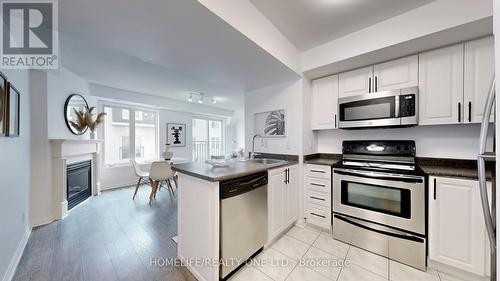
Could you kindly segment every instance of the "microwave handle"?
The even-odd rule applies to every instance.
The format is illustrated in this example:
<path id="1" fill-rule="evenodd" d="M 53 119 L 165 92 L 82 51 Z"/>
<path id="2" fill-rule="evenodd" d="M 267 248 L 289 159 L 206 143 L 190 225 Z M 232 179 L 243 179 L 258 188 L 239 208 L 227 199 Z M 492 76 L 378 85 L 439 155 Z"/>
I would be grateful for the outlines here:
<path id="1" fill-rule="evenodd" d="M 396 96 L 395 97 L 395 116 L 396 118 L 400 117 L 400 96 L 398 95 Z"/>

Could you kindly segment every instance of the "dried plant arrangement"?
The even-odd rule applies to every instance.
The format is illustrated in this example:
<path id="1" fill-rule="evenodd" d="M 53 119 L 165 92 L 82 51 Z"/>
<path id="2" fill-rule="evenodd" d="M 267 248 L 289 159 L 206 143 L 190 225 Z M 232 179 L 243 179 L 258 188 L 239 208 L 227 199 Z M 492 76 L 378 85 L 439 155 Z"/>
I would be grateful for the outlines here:
<path id="1" fill-rule="evenodd" d="M 82 111 L 78 110 L 75 108 L 73 109 L 77 118 L 76 121 L 70 121 L 70 123 L 74 128 L 80 132 L 84 132 L 87 127 L 91 132 L 93 134 L 95 130 L 104 120 L 106 113 L 104 112 L 99 113 L 95 119 L 93 118 L 95 107 L 87 107 Z"/>
<path id="2" fill-rule="evenodd" d="M 95 109 L 95 107 L 91 107 L 86 109 L 84 120 L 85 119 L 87 127 L 89 128 L 92 133 L 93 133 L 98 126 L 103 122 L 104 122 L 104 118 L 106 114 L 105 112 L 98 113 L 96 118 L 95 119 L 94 121 L 93 116 L 93 112 Z"/>
<path id="3" fill-rule="evenodd" d="M 77 118 L 76 121 L 69 121 L 69 122 L 74 128 L 80 132 L 84 132 L 87 127 L 86 115 L 84 111 L 76 110 L 78 109 L 74 108 L 73 109 Z M 89 110 L 84 110 L 87 111 Z"/>

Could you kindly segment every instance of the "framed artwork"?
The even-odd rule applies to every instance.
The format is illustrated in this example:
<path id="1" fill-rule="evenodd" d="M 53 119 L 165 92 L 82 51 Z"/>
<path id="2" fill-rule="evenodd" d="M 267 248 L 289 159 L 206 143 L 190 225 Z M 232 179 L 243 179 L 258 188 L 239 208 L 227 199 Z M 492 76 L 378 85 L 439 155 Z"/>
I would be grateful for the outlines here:
<path id="1" fill-rule="evenodd" d="M 284 109 L 280 110 L 276 110 L 254 114 L 254 128 L 255 134 L 259 134 L 263 137 L 286 137 L 286 113 Z"/>
<path id="2" fill-rule="evenodd" d="M 20 135 L 20 94 L 18 90 L 10 83 L 8 83 L 7 94 L 7 104 L 8 102 L 7 112 L 6 117 L 7 115 L 6 123 L 7 121 L 7 136 L 13 136 L 15 137 Z"/>
<path id="3" fill-rule="evenodd" d="M 0 136 L 7 136 L 7 125 L 6 121 L 7 107 L 7 88 L 8 84 L 6 76 L 2 73 L 0 71 Z"/>
<path id="4" fill-rule="evenodd" d="M 172 147 L 177 147 L 186 146 L 186 124 L 168 123 L 167 124 L 167 143 Z"/>

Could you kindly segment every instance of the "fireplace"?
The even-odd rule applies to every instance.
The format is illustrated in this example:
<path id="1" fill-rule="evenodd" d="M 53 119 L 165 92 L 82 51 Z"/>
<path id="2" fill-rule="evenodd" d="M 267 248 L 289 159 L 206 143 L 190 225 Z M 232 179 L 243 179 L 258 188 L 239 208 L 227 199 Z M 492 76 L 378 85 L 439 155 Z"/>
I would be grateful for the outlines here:
<path id="1" fill-rule="evenodd" d="M 89 161 L 85 161 L 67 165 L 67 193 L 68 211 L 74 207 L 88 198 L 92 196 L 92 160 L 87 160 Z"/>

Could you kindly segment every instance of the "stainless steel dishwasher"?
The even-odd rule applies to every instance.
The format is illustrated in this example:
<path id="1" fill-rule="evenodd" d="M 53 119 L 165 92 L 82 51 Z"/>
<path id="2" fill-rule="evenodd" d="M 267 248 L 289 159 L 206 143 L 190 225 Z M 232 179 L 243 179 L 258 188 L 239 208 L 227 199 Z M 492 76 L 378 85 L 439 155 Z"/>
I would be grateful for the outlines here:
<path id="1" fill-rule="evenodd" d="M 220 183 L 220 255 L 222 263 L 220 267 L 220 278 L 224 279 L 248 259 L 254 256 L 267 242 L 268 229 L 267 208 L 267 187 L 268 179 L 267 172 L 263 172 L 223 182 Z"/>

